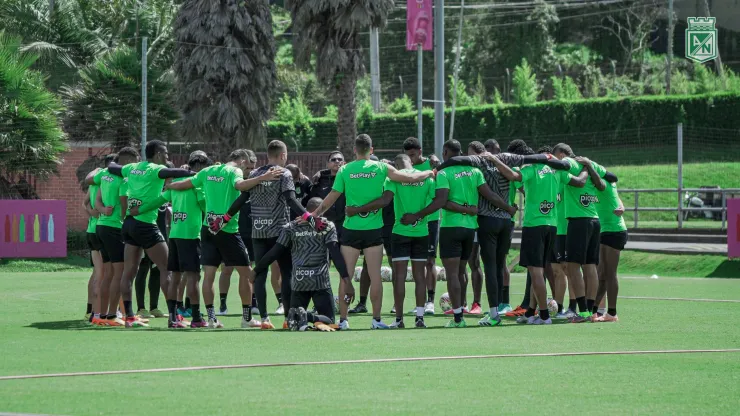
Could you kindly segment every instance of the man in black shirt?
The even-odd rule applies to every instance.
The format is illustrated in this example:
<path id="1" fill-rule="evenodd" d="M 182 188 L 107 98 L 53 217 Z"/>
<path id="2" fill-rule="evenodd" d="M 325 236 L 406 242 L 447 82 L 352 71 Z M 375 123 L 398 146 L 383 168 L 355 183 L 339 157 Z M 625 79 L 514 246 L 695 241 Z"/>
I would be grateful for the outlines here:
<path id="1" fill-rule="evenodd" d="M 311 180 L 312 184 L 309 194 L 309 198 L 314 198 L 316 197 L 324 199 L 331 191 L 339 168 L 345 164 L 345 160 L 343 154 L 338 151 L 334 151 L 329 154 L 327 165 L 327 169 L 321 170 L 315 174 Z M 324 214 L 325 218 L 334 223 L 337 230 L 338 237 L 340 242 L 343 229 L 343 225 L 345 217 L 345 213 L 346 199 L 343 193 L 332 206 Z"/>
<path id="2" fill-rule="evenodd" d="M 303 174 L 298 166 L 294 164 L 289 164 L 284 167 L 292 174 L 295 188 L 296 199 L 300 202 L 303 207 L 305 207 L 310 197 L 310 193 L 312 184 L 310 179 Z M 291 220 L 301 216 L 301 214 L 295 210 L 291 209 Z"/>

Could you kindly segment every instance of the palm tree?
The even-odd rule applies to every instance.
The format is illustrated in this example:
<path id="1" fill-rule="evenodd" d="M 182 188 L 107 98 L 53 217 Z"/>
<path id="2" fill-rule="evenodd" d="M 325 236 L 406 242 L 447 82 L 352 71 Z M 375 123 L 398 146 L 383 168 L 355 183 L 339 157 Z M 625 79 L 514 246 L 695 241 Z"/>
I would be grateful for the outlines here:
<path id="1" fill-rule="evenodd" d="M 253 147 L 257 144 L 264 144 L 266 133 L 266 123 L 270 116 L 271 97 L 276 81 L 274 39 L 272 29 L 272 19 L 268 0 L 185 0 L 179 11 L 175 25 L 176 48 L 174 70 L 178 87 L 178 101 L 182 114 L 182 126 L 185 139 L 195 141 L 212 141 L 218 144 L 219 151 L 226 152 L 235 147 Z"/>
<path id="2" fill-rule="evenodd" d="M 73 141 L 108 141 L 115 150 L 127 146 L 138 146 L 141 135 L 141 85 L 142 79 L 140 55 L 136 50 L 122 46 L 114 51 L 105 55 L 92 64 L 80 70 L 80 81 L 72 86 L 62 86 L 61 94 L 67 107 L 64 119 L 65 129 Z M 168 141 L 175 138 L 175 123 L 178 118 L 175 104 L 171 77 L 163 70 L 154 65 L 149 65 L 147 72 L 147 127 L 148 137 Z"/>
<path id="3" fill-rule="evenodd" d="M 334 97 L 338 110 L 337 126 L 338 146 L 345 154 L 351 154 L 354 140 L 357 134 L 355 92 L 356 82 L 365 72 L 359 33 L 372 28 L 382 28 L 386 26 L 388 14 L 394 9 L 394 0 L 288 0 L 286 6 L 292 14 L 295 39 L 296 56 L 299 63 L 308 64 L 313 53 L 316 53 L 315 68 L 318 79 L 328 86 Z"/>
<path id="4" fill-rule="evenodd" d="M 44 87 L 44 75 L 29 68 L 39 59 L 37 54 L 21 51 L 21 37 L 7 35 L 0 30 L 0 174 L 5 177 L 20 173 L 29 173 L 43 178 L 57 171 L 57 167 L 61 162 L 59 155 L 67 149 L 65 137 L 59 122 L 58 117 L 64 108 L 60 100 Z"/>

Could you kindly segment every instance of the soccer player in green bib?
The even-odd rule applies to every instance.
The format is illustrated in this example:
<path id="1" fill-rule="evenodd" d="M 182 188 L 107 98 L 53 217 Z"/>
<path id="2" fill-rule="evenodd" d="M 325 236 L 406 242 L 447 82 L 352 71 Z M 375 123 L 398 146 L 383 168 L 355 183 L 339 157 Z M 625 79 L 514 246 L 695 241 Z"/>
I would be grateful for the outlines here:
<path id="1" fill-rule="evenodd" d="M 172 273 L 166 298 L 169 314 L 168 328 L 187 328 L 187 324 L 177 312 L 176 306 L 178 295 L 178 288 L 183 277 L 186 279 L 187 295 L 191 300 L 192 320 L 189 327 L 196 328 L 208 327 L 208 323 L 203 318 L 200 312 L 200 292 L 199 287 L 201 263 L 201 252 L 200 239 L 202 219 L 205 208 L 205 196 L 202 188 L 195 188 L 180 191 L 168 189 L 158 199 L 146 202 L 135 212 L 139 214 L 156 209 L 168 201 L 172 204 L 172 216 L 168 247 L 169 252 L 167 270 Z M 198 153 L 191 156 L 187 165 L 188 169 L 197 173 L 212 164 L 207 155 Z M 172 181 L 176 183 L 187 179 L 182 178 Z"/>
<path id="2" fill-rule="evenodd" d="M 425 309 L 424 305 L 427 286 L 425 271 L 429 241 L 429 231 L 427 227 L 427 221 L 431 216 L 426 216 L 411 225 L 405 225 L 400 222 L 404 213 L 411 213 L 419 211 L 431 203 L 435 194 L 435 183 L 432 178 L 428 178 L 423 181 L 411 183 L 398 183 L 386 178 L 383 197 L 359 207 L 347 206 L 347 215 L 353 215 L 371 212 L 385 207 L 392 202 L 394 206 L 395 219 L 392 230 L 390 245 L 390 256 L 392 260 L 394 298 L 396 319 L 389 328 L 404 328 L 403 315 L 403 304 L 405 296 L 405 281 L 407 273 L 408 260 L 411 261 L 412 273 L 415 283 L 416 306 L 415 311 L 416 316 L 415 327 L 420 328 L 426 328 L 424 321 Z M 405 154 L 398 154 L 394 162 L 399 171 L 405 173 L 416 173 L 420 171 L 413 168 L 409 157 Z"/>
<path id="3" fill-rule="evenodd" d="M 99 312 L 99 297 L 95 288 L 99 284 L 104 274 L 104 265 L 102 259 L 102 245 L 96 233 L 96 229 L 98 218 L 100 213 L 94 207 L 96 197 L 99 192 L 99 185 L 94 184 L 91 178 L 101 170 L 100 166 L 89 173 L 84 182 L 87 187 L 84 203 L 85 210 L 88 215 L 88 225 L 86 234 L 88 246 L 91 254 L 91 264 L 93 268 L 88 284 L 87 308 L 85 319 L 97 326 L 101 322 L 93 322 L 95 313 Z M 104 167 L 114 160 L 115 154 L 105 156 L 104 163 Z"/>
<path id="4" fill-rule="evenodd" d="M 116 317 L 116 309 L 119 303 L 120 295 L 120 286 L 124 265 L 124 244 L 121 232 L 123 221 L 126 215 L 127 199 L 127 180 L 119 176 L 111 174 L 107 168 L 96 174 L 93 178 L 93 182 L 100 185 L 101 191 L 96 199 L 95 206 L 100 213 L 96 233 L 103 247 L 104 274 L 98 292 L 101 304 L 100 315 L 101 320 L 100 325 L 115 326 L 123 326 L 124 322 Z M 139 153 L 131 147 L 124 147 L 118 153 L 114 162 L 123 165 L 137 162 L 139 158 Z"/>
<path id="5" fill-rule="evenodd" d="M 465 268 L 472 251 L 475 232 L 478 227 L 477 215 L 479 194 L 496 207 L 512 212 L 512 208 L 487 185 L 480 169 L 467 166 L 451 166 L 437 173 L 435 197 L 432 203 L 416 213 L 405 213 L 400 221 L 408 226 L 443 207 L 440 226 L 440 256 L 446 271 L 448 292 L 452 302 L 454 318 L 446 326 L 452 328 L 466 327 L 466 323 L 462 318 L 462 291 Z M 445 161 L 461 155 L 461 144 L 456 140 L 448 140 L 443 147 L 443 157 Z"/>
<path id="6" fill-rule="evenodd" d="M 435 212 L 429 216 L 427 221 L 428 233 L 428 247 L 427 260 L 425 266 L 425 271 L 427 290 L 427 299 L 424 308 L 425 314 L 433 315 L 435 311 L 435 295 L 437 280 L 437 275 L 436 262 L 438 241 L 440 212 Z M 428 157 L 423 157 L 421 143 L 418 138 L 412 137 L 408 137 L 404 142 L 402 146 L 405 154 L 410 158 L 414 169 L 421 171 L 430 171 L 436 169 L 440 164 L 439 160 L 433 153 Z"/>
<path id="7" fill-rule="evenodd" d="M 576 158 L 570 146 L 564 143 L 555 145 L 553 152 L 554 156 L 569 163 L 569 172 L 576 177 L 582 170 L 587 169 L 590 179 L 583 188 L 568 186 L 564 187 L 564 200 L 565 214 L 568 221 L 568 226 L 566 239 L 565 258 L 568 277 L 576 296 L 576 300 L 580 313 L 570 319 L 577 323 L 590 321 L 593 306 L 598 286 L 597 266 L 599 262 L 599 248 L 600 224 L 596 206 L 598 202 L 597 191 L 605 189 L 605 185 L 601 178 L 605 178 L 614 183 L 617 179 L 611 174 L 607 175 L 606 171 L 603 167 L 584 158 Z"/>
<path id="8" fill-rule="evenodd" d="M 356 160 L 341 167 L 338 173 L 332 189 L 317 210 L 313 212 L 313 217 L 319 217 L 337 201 L 341 195 L 345 193 L 347 206 L 361 206 L 382 196 L 386 178 L 403 183 L 421 182 L 434 175 L 432 171 L 409 173 L 401 172 L 382 162 L 369 160 L 373 150 L 371 137 L 361 133 L 355 140 L 354 149 Z M 361 251 L 364 253 L 371 282 L 371 295 L 373 314 L 372 329 L 389 329 L 388 325 L 381 321 L 382 295 L 382 283 L 380 272 L 383 253 L 382 227 L 383 221 L 380 209 L 370 212 L 345 218 L 344 231 L 341 237 L 341 251 L 349 271 L 354 270 Z M 341 280 L 339 289 L 340 319 L 339 329 L 346 330 L 350 328 L 347 319 L 348 304 L 354 297 L 354 287 L 349 279 Z"/>
<path id="9" fill-rule="evenodd" d="M 127 216 L 122 225 L 122 235 L 125 243 L 124 258 L 124 268 L 121 283 L 121 293 L 123 300 L 126 317 L 125 323 L 126 327 L 141 327 L 147 325 L 135 316 L 132 306 L 132 284 L 137 272 L 144 251 L 160 270 L 166 270 L 168 258 L 168 249 L 163 236 L 157 225 L 157 211 L 150 211 L 136 216 Z M 127 194 L 129 208 L 142 205 L 143 202 L 157 199 L 160 195 L 164 185 L 165 179 L 192 176 L 194 173 L 184 169 L 174 168 L 166 168 L 168 153 L 165 143 L 158 140 L 154 140 L 147 143 L 145 149 L 146 161 L 128 164 L 124 166 L 113 163 L 107 169 L 112 174 L 127 178 L 128 189 Z M 163 293 L 167 293 L 168 287 L 168 278 L 160 278 L 160 286 Z"/>
<path id="10" fill-rule="evenodd" d="M 597 211 L 601 225 L 600 248 L 599 283 L 595 304 L 592 310 L 592 322 L 618 322 L 616 306 L 619 288 L 617 276 L 617 271 L 620 255 L 628 240 L 628 232 L 623 216 L 624 206 L 618 195 L 616 183 L 607 183 L 605 190 L 599 192 L 598 197 Z M 605 294 L 608 295 L 608 305 L 607 314 L 598 317 L 596 311 Z"/>

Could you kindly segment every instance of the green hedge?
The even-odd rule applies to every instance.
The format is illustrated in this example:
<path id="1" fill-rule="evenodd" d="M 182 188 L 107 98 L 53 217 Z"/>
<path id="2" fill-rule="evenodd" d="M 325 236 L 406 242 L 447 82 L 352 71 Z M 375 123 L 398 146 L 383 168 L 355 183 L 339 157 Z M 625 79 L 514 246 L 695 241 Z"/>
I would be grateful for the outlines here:
<path id="1" fill-rule="evenodd" d="M 717 146 L 740 142 L 740 95 L 733 93 L 685 96 L 650 96 L 619 98 L 602 98 L 565 102 L 547 101 L 528 106 L 506 105 L 457 108 L 455 116 L 455 138 L 466 144 L 474 140 L 499 139 L 504 145 L 514 138 L 523 138 L 534 147 L 544 143 L 553 145 L 558 141 L 566 141 L 576 149 L 607 149 L 614 154 L 623 146 L 643 151 L 636 158 L 646 158 L 648 153 L 665 154 L 666 162 L 675 157 L 675 131 L 671 127 L 682 121 L 689 132 L 691 128 L 727 129 L 722 134 L 702 139 Z M 401 114 L 378 114 L 358 121 L 358 131 L 369 134 L 373 138 L 375 149 L 397 149 L 407 136 L 416 136 L 416 113 Z M 318 117 L 309 123 L 316 136 L 303 141 L 300 150 L 327 150 L 336 147 L 336 120 Z M 426 149 L 433 149 L 434 125 L 434 111 L 426 108 L 423 112 L 423 144 Z M 286 123 L 269 122 L 269 138 L 285 138 Z M 450 109 L 446 113 L 446 137 L 449 137 Z M 665 149 L 651 148 L 665 144 Z M 722 151 L 719 155 L 733 153 Z"/>

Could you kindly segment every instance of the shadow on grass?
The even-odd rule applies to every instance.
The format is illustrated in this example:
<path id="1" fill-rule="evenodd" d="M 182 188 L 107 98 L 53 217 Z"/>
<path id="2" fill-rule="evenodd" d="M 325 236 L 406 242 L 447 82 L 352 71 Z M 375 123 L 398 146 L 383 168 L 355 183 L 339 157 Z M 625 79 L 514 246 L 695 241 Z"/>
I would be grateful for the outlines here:
<path id="1" fill-rule="evenodd" d="M 740 260 L 725 260 L 713 271 L 706 277 L 714 278 L 740 278 Z"/>

